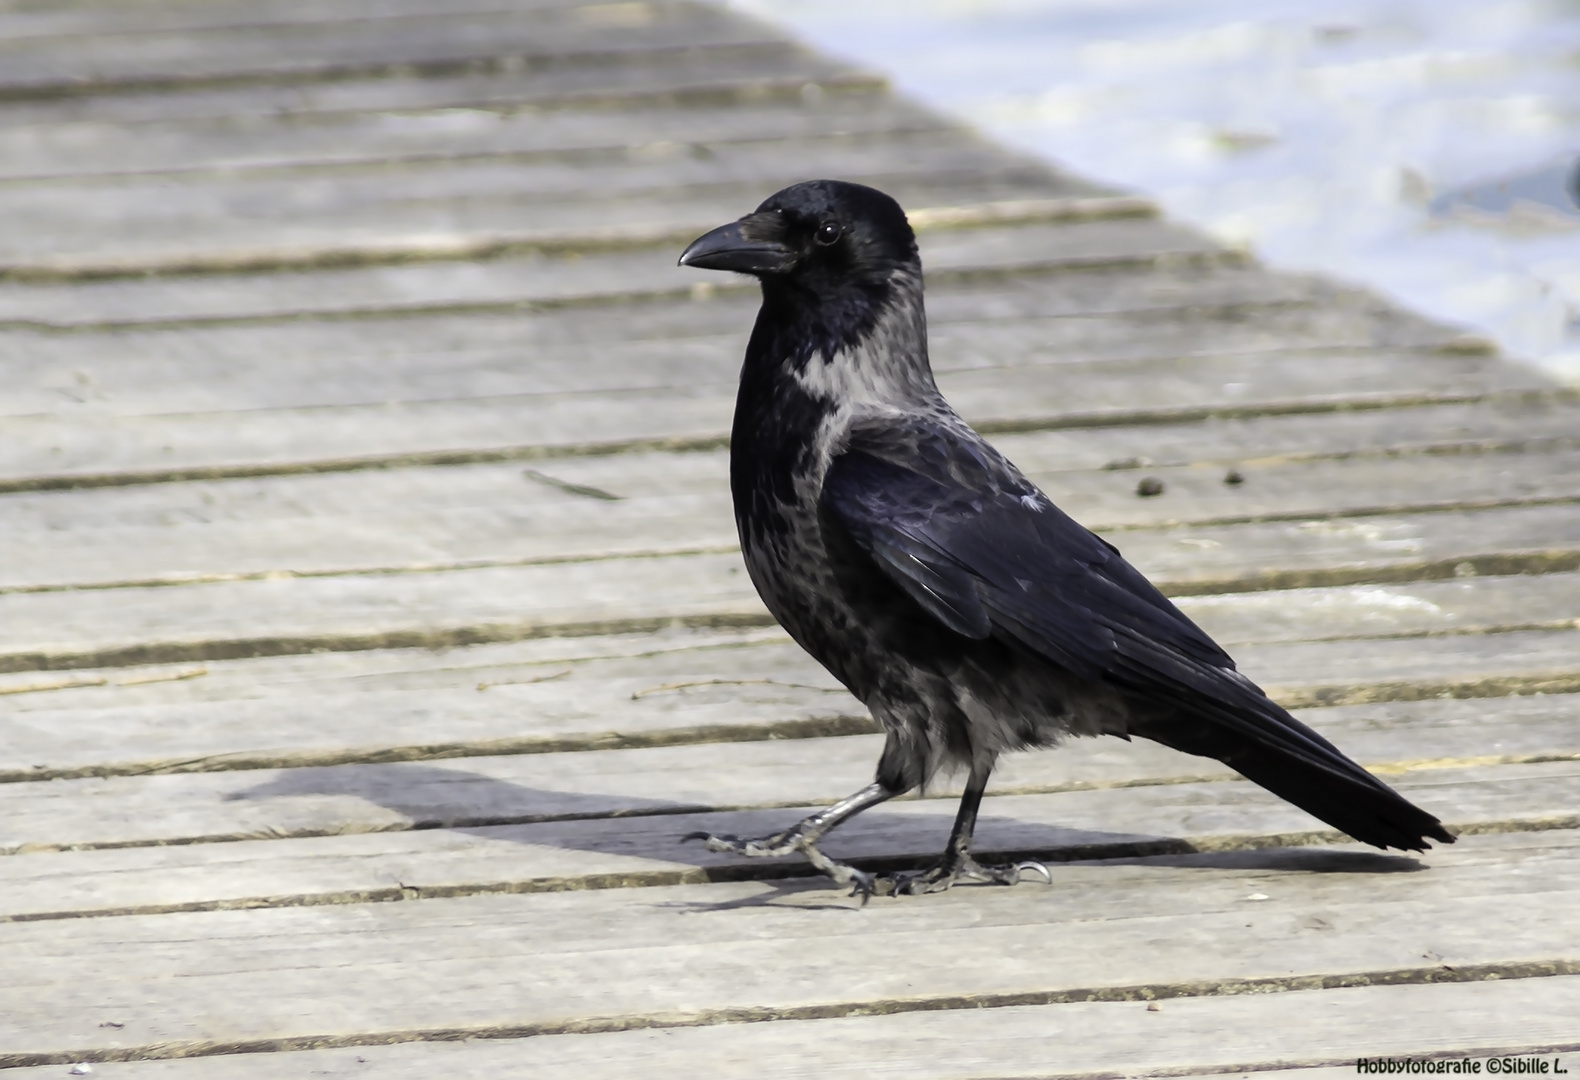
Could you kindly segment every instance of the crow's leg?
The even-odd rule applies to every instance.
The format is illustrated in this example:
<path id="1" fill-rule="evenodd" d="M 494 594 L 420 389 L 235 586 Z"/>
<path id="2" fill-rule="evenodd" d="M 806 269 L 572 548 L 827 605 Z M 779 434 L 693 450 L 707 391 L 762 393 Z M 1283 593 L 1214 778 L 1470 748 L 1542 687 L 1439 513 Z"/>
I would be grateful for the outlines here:
<path id="1" fill-rule="evenodd" d="M 839 884 L 851 884 L 853 895 L 860 893 L 864 900 L 873 893 L 875 882 L 873 875 L 832 859 L 820 851 L 816 845 L 823 836 L 844 821 L 862 811 L 904 793 L 878 782 L 874 782 L 844 799 L 780 832 L 766 837 L 743 840 L 732 835 L 716 835 L 700 832 L 689 834 L 684 840 L 703 840 L 709 851 L 732 853 L 748 857 L 768 857 L 788 855 L 798 851 L 804 854 L 814 867 Z"/>
<path id="2" fill-rule="evenodd" d="M 943 891 L 960 882 L 987 882 L 1008 885 L 1017 884 L 1025 871 L 1039 872 L 1051 883 L 1051 874 L 1042 863 L 1031 861 L 1005 865 L 980 865 L 971 855 L 970 848 L 981 801 L 992 769 L 991 765 L 973 767 L 944 854 L 938 862 L 926 870 L 882 876 L 875 883 L 875 891 L 880 895 L 916 894 Z"/>

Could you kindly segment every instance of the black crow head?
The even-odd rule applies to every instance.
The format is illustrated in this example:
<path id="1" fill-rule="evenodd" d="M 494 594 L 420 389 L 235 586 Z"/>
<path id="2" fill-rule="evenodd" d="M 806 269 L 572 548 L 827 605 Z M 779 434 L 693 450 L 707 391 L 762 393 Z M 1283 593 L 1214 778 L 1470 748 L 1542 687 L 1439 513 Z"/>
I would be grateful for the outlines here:
<path id="1" fill-rule="evenodd" d="M 680 266 L 743 272 L 760 278 L 767 311 L 777 311 L 817 339 L 822 352 L 840 348 L 862 338 L 900 292 L 909 300 L 920 300 L 921 268 L 915 238 L 902 209 L 893 198 L 868 186 L 833 180 L 818 180 L 793 185 L 766 199 L 756 211 L 699 237 L 680 255 Z"/>

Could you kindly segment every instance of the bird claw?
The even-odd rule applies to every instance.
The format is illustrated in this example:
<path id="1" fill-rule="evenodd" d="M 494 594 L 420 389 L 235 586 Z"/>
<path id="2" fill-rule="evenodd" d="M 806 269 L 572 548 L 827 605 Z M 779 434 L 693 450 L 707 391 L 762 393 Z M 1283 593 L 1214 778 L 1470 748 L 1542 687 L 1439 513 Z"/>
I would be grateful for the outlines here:
<path id="1" fill-rule="evenodd" d="M 870 873 L 849 866 L 851 890 L 847 895 L 851 897 L 861 896 L 861 906 L 865 907 L 873 895 L 877 894 L 878 884 L 881 879 Z"/>
<path id="2" fill-rule="evenodd" d="M 1020 883 L 1024 872 L 1039 872 L 1050 885 L 1052 881 L 1051 871 L 1041 862 L 1029 860 L 1007 865 L 980 865 L 968 855 L 950 855 L 926 870 L 888 875 L 879 879 L 876 895 L 914 895 L 944 891 L 957 884 L 971 882 L 1013 885 Z"/>
<path id="3" fill-rule="evenodd" d="M 1017 876 L 1020 872 L 1031 871 L 1039 873 L 1044 877 L 1046 883 L 1052 885 L 1052 875 L 1046 865 L 1039 861 L 1027 860 L 1014 864 L 1014 868 L 1017 872 Z M 1018 875 L 1015 884 L 1019 881 Z"/>

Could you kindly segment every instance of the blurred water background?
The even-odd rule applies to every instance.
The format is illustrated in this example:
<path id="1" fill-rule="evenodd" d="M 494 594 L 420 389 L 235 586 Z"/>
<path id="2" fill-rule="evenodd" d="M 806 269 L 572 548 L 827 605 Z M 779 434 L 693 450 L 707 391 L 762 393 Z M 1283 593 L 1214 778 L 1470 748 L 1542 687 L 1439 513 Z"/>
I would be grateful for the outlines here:
<path id="1" fill-rule="evenodd" d="M 1249 250 L 1272 266 L 1318 272 L 1366 284 L 1426 315 L 1490 336 L 1510 355 L 1580 384 L 1580 0 L 813 0 L 732 0 L 739 9 L 780 24 L 824 50 L 887 73 L 899 90 L 1070 170 L 1153 196 L 1169 215 Z"/>

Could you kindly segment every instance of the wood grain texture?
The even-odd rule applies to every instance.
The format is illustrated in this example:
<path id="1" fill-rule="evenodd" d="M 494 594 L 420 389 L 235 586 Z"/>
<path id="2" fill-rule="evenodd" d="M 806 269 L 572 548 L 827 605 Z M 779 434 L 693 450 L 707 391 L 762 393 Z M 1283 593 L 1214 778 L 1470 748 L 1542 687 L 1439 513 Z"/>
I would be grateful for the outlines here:
<path id="1" fill-rule="evenodd" d="M 553 69 L 494 80 L 501 101 L 436 101 L 427 110 L 396 99 L 387 110 L 304 115 L 299 112 L 149 121 L 130 127 L 85 118 L 44 125 L 7 124 L 0 113 L 0 178 L 22 180 L 80 176 L 270 170 L 398 162 L 545 157 L 574 161 L 664 159 L 727 143 L 949 130 L 948 122 L 905 101 L 849 87 L 846 92 L 802 93 L 803 86 L 834 88 L 856 76 L 850 68 L 786 48 L 759 56 L 722 58 L 700 70 L 684 65 L 627 65 L 599 71 Z M 632 109 L 571 108 L 577 100 L 596 93 L 626 95 Z M 725 101 L 734 91 L 744 100 Z"/>
<path id="2" fill-rule="evenodd" d="M 244 908 L 374 903 L 486 894 L 597 890 L 816 875 L 800 856 L 754 861 L 708 851 L 681 838 L 695 831 L 759 837 L 789 826 L 814 807 L 705 813 L 677 804 L 657 814 L 497 825 L 14 855 L 0 860 L 0 921 L 40 921 Z M 1243 780 L 991 797 L 984 802 L 975 851 L 988 860 L 1035 858 L 1050 862 L 1206 851 L 1229 852 L 1348 841 L 1343 835 Z M 1580 823 L 1566 797 L 1580 778 L 1580 763 L 1572 762 L 1468 768 L 1396 777 L 1400 790 L 1442 817 L 1451 830 L 1477 834 L 1564 833 Z M 909 800 L 864 814 L 826 840 L 829 853 L 875 868 L 925 867 L 940 853 L 955 811 L 952 800 Z M 363 798 L 400 804 L 400 794 L 366 791 Z M 265 798 L 275 789 L 263 784 L 252 793 Z"/>
<path id="3" fill-rule="evenodd" d="M 145 125 L 259 124 L 278 119 L 305 125 L 365 114 L 385 115 L 448 109 L 485 110 L 502 114 L 602 110 L 642 112 L 672 105 L 752 105 L 772 101 L 802 102 L 821 93 L 862 98 L 880 107 L 887 88 L 882 76 L 857 70 L 779 39 L 756 45 L 625 54 L 617 64 L 549 66 L 521 71 L 474 71 L 407 79 L 377 75 L 326 80 L 189 86 L 174 94 L 163 88 L 118 88 L 112 94 L 21 94 L 0 111 L 0 128 L 34 132 L 57 131 L 80 125 L 92 131 L 125 126 L 135 131 Z M 163 168 L 178 166 L 181 159 L 166 159 Z M 816 90 L 802 94 L 808 83 Z"/>
<path id="4" fill-rule="evenodd" d="M 373 1076 L 412 1080 L 442 1075 L 473 1080 L 531 1078 L 562 1071 L 595 1080 L 625 1080 L 635 1069 L 650 1077 L 685 1078 L 703 1074 L 723 1080 L 798 1080 L 810 1071 L 838 1080 L 890 1075 L 927 1080 L 962 1080 L 984 1076 L 1050 1075 L 1097 1078 L 1114 1074 L 1255 1075 L 1273 1080 L 1342 1080 L 1355 1075 L 1355 1058 L 1558 1054 L 1570 1068 L 1576 1052 L 1572 1018 L 1580 1008 L 1580 977 L 1301 990 L 1282 993 L 1170 998 L 1160 1002 L 1096 1001 L 604 1033 L 354 1047 L 280 1055 L 264 1053 L 94 1065 L 94 1075 L 131 1080 L 271 1080 L 285 1072 L 336 1078 Z M 61 1065 L 15 1070 L 18 1078 L 59 1077 Z"/>
<path id="5" fill-rule="evenodd" d="M 589 818 L 672 814 L 684 810 L 830 804 L 869 781 L 882 746 L 881 735 L 852 736 L 472 757 L 461 760 L 102 777 L 0 785 L 0 854 L 319 836 Z M 1457 769 L 1580 758 L 1580 696 L 1548 695 L 1467 701 L 1443 699 L 1306 710 L 1301 717 L 1356 759 L 1388 778 L 1435 772 L 1451 783 Z M 1057 749 L 1008 755 L 996 768 L 991 789 L 995 796 L 1171 784 L 1234 777 L 1224 766 L 1145 741 L 1072 740 Z M 947 800 L 960 794 L 960 777 L 941 779 L 925 796 Z"/>
<path id="6" fill-rule="evenodd" d="M 641 296 L 662 296 L 682 283 L 688 298 L 699 279 L 675 269 L 672 250 L 637 250 L 630 252 L 507 256 L 470 264 L 430 263 L 349 269 L 132 279 L 93 282 L 0 284 L 13 323 L 0 337 L 0 362 L 18 379 L 65 356 L 105 368 L 108 354 L 139 365 L 189 339 L 202 349 L 170 357 L 169 364 L 193 364 L 205 354 L 240 364 L 262 351 L 315 353 L 324 367 L 372 350 L 409 368 L 422 356 L 445 351 L 454 367 L 473 349 L 546 348 L 729 334 L 752 320 L 755 291 L 749 283 L 716 282 L 708 304 L 630 304 Z M 1046 239 L 1069 233 L 1015 226 L 1006 234 L 1026 243 L 1018 250 L 998 246 L 997 228 L 985 223 L 977 228 L 921 234 L 930 262 L 948 256 L 965 277 L 935 274 L 928 298 L 931 323 L 980 322 L 984 317 L 1101 320 L 1116 315 L 1130 316 L 1144 334 L 1145 317 L 1163 321 L 1223 317 L 1217 329 L 1233 334 L 1235 318 L 1255 317 L 1263 307 L 1301 307 L 1307 320 L 1360 315 L 1418 345 L 1443 332 L 1392 311 L 1379 311 L 1367 295 L 1329 288 L 1312 279 L 1275 277 L 1234 265 L 1116 267 L 1077 274 L 1011 272 L 1045 264 L 1053 250 Z M 589 320 L 585 312 L 556 312 L 555 303 L 600 300 L 621 306 L 621 320 Z M 1081 206 L 1087 201 L 1051 199 L 1038 207 Z M 1167 255 L 1167 251 L 1131 248 L 1133 255 Z M 81 326 L 72 336 L 44 331 Z M 222 332 L 230 322 L 242 324 L 239 332 Z M 45 328 L 26 329 L 31 315 Z M 298 381 L 281 377 L 280 391 Z M 977 252 L 979 241 L 999 250 Z"/>
<path id="7" fill-rule="evenodd" d="M 27 310 L 43 311 L 70 295 L 113 318 L 179 305 L 174 314 L 223 313 L 223 306 L 249 295 L 289 309 L 305 299 L 389 307 L 418 296 L 435 303 L 422 319 L 393 312 L 347 320 L 321 319 L 224 325 L 119 326 L 113 333 L 56 334 L 16 330 L 0 335 L 0 362 L 16 384 L 12 413 L 50 412 L 89 402 L 118 413 L 299 406 L 519 394 L 526 391 L 627 390 L 654 385 L 655 377 L 679 378 L 681 360 L 690 361 L 700 382 L 725 381 L 739 360 L 734 348 L 751 324 L 755 302 L 744 292 L 702 303 L 633 304 L 615 321 L 581 311 L 518 311 L 518 286 L 584 290 L 583 260 L 503 261 L 467 267 L 416 267 L 307 275 L 98 284 L 74 287 L 14 286 L 11 292 Z M 948 283 L 931 294 L 932 324 L 944 347 L 935 362 L 946 371 L 1117 359 L 1174 359 L 1168 338 L 1183 338 L 1191 353 L 1276 352 L 1283 347 L 1429 346 L 1445 342 L 1439 332 L 1369 308 L 1363 295 L 1326 293 L 1301 281 L 1264 289 L 1240 271 L 1220 269 L 1155 275 L 1126 271 L 1030 277 L 1017 282 Z M 1021 250 L 989 252 L 997 230 L 973 229 L 935 237 L 964 266 L 1011 269 L 1049 254 L 1048 237 L 1089 240 L 1094 251 L 1122 254 L 1116 228 L 1141 241 L 1157 238 L 1148 222 L 1106 222 L 1080 226 L 1014 229 Z M 594 281 L 616 270 L 660 275 L 668 288 L 696 285 L 665 257 L 585 260 Z M 997 349 L 972 353 L 968 335 L 986 319 Z M 1033 359 L 1006 347 L 1018 341 L 1040 350 Z M 613 279 L 616 293 L 637 279 Z M 466 310 L 466 297 L 480 299 L 480 309 Z"/>
<path id="8" fill-rule="evenodd" d="M 1513 972 L 1569 954 L 1577 867 L 1560 833 L 1467 839 L 1430 857 L 1431 873 L 1411 873 L 1415 860 L 1337 851 L 1215 856 L 1192 874 L 1190 861 L 1058 868 L 1055 889 L 963 889 L 924 903 L 892 902 L 860 909 L 830 897 L 827 888 L 762 883 L 479 897 L 434 901 L 11 924 L 0 928 L 6 952 L 34 975 L 5 989 L 0 1032 L 11 1065 L 135 1047 L 144 1054 L 385 1040 L 396 1031 L 526 1033 L 636 1025 L 640 1017 L 671 1024 L 757 1015 L 844 1015 L 892 1002 L 884 1011 L 914 1010 L 925 1000 L 981 998 L 1023 1004 L 1101 993 L 1142 997 L 1146 987 L 1206 990 L 1227 980 L 1266 980 L 1271 988 L 1320 986 L 1324 977 L 1368 981 L 1363 973 L 1412 972 L 1420 982 L 1445 968 Z M 124 974 L 109 988 L 91 977 L 107 965 Z M 905 966 L 862 962 L 857 957 L 910 956 Z M 946 933 L 956 948 L 933 947 Z"/>
<path id="9" fill-rule="evenodd" d="M 9 235 L 0 274 L 21 281 L 189 273 L 218 273 L 378 264 L 415 260 L 480 258 L 511 250 L 631 248 L 665 244 L 680 246 L 718 222 L 732 220 L 774 189 L 809 178 L 800 162 L 784 162 L 773 176 L 759 176 L 752 182 L 676 188 L 656 175 L 626 191 L 578 198 L 577 170 L 565 169 L 559 196 L 529 200 L 516 197 L 515 169 L 505 168 L 495 175 L 494 191 L 410 192 L 405 201 L 381 207 L 375 204 L 389 183 L 378 177 L 365 183 L 366 201 L 340 197 L 340 182 L 304 185 L 301 210 L 253 191 L 264 203 L 250 214 L 252 199 L 235 184 L 213 193 L 195 192 L 192 203 L 158 198 L 155 191 L 140 206 L 114 205 L 113 199 L 87 201 L 92 210 L 72 214 L 70 206 L 56 201 L 66 185 L 50 183 L 46 194 L 15 194 L 10 206 L 35 218 L 41 226 Z M 853 178 L 885 188 L 911 206 L 959 205 L 974 194 L 980 202 L 1034 198 L 1048 193 L 1034 169 L 1011 167 L 988 177 L 985 185 L 970 184 L 970 166 L 962 161 L 959 171 L 926 176 L 899 169 L 855 168 Z"/>
<path id="10" fill-rule="evenodd" d="M 765 624 L 768 619 L 733 547 L 720 537 L 712 544 L 677 544 L 670 554 L 509 560 L 435 570 L 417 567 L 369 572 L 293 574 L 289 568 L 254 568 L 242 575 L 209 572 L 185 584 L 174 574 L 167 585 L 143 578 L 122 587 L 0 592 L 0 670 L 108 665 L 110 653 L 124 655 L 123 663 L 227 658 L 330 647 L 368 648 L 471 643 L 567 633 L 613 632 L 674 622 L 726 625 Z M 1364 613 L 1356 634 L 1375 627 L 1405 633 L 1568 625 L 1574 617 L 1565 578 L 1522 590 L 1533 596 L 1531 609 L 1522 615 L 1518 590 L 1500 606 L 1476 586 L 1417 586 L 1443 601 L 1465 593 L 1476 613 L 1465 619 L 1406 591 L 1357 592 L 1348 600 L 1291 596 L 1290 631 L 1312 637 L 1343 636 L 1342 620 Z M 1202 612 L 1251 607 L 1270 612 L 1274 604 L 1253 598 L 1221 601 Z M 1580 519 L 1580 510 L 1568 495 L 1558 507 L 1568 524 Z M 217 643 L 281 641 L 254 651 Z M 1138 557 L 1137 566 L 1169 586 L 1169 578 Z M 1245 558 L 1254 544 L 1234 543 L 1227 555 Z M 611 514 L 606 527 L 619 529 L 629 520 Z M 701 506 L 722 518 L 727 508 L 706 502 Z M 1373 519 L 1364 515 L 1355 526 L 1364 536 Z M 1306 515 L 1291 515 L 1297 536 Z M 145 658 L 134 652 L 140 641 L 151 649 Z M 1320 611 L 1346 612 L 1324 622 Z M 1421 544 L 1405 545 L 1419 559 Z"/>
<path id="11" fill-rule="evenodd" d="M 0 538 L 0 1067 L 43 1076 L 89 1060 L 105 1075 L 562 1075 L 1247 1076 L 1316 1080 L 1354 1054 L 1534 1050 L 1574 1036 L 1580 606 L 1579 398 L 1472 339 L 1342 285 L 1274 272 L 1156 216 L 1150 204 L 1024 158 L 887 92 L 881 77 L 817 55 L 719 5 L 552 0 L 0 1 Z M 1072 512 L 1108 533 L 1283 702 L 1465 836 L 1419 859 L 1365 853 L 1211 761 L 1109 739 L 1007 758 L 983 807 L 982 850 L 1049 858 L 1054 885 L 971 890 L 859 908 L 792 860 L 749 864 L 678 842 L 691 829 L 764 833 L 867 781 L 881 740 L 861 706 L 772 625 L 741 571 L 725 495 L 725 438 L 754 290 L 675 269 L 678 246 L 796 178 L 839 174 L 888 188 L 914 213 L 928 270 L 933 356 L 946 394 Z M 943 844 L 957 781 L 856 820 L 829 847 L 878 867 L 920 866 Z"/>
<path id="12" fill-rule="evenodd" d="M 358 404 L 278 409 L 259 408 L 117 417 L 87 409 L 12 418 L 0 474 L 11 486 L 70 486 L 61 478 L 79 474 L 87 485 L 272 472 L 463 460 L 480 452 L 514 457 L 640 448 L 721 445 L 733 403 L 733 385 L 720 381 L 670 382 L 656 365 L 636 387 L 590 386 L 494 397 L 391 401 L 368 397 Z M 1098 426 L 1463 401 L 1532 388 L 1534 377 L 1482 358 L 1430 353 L 1358 350 L 1188 357 L 1170 360 L 1072 362 L 1058 366 L 940 372 L 939 383 L 961 414 L 987 428 Z M 714 342 L 715 363 L 734 359 L 739 339 Z M 698 358 L 699 349 L 673 355 L 675 360 Z"/>
<path id="13" fill-rule="evenodd" d="M 9 558 L 0 573 L 0 591 L 264 575 L 406 570 L 733 550 L 735 535 L 726 482 L 726 451 L 569 457 L 534 462 L 345 472 L 21 494 L 0 500 L 0 525 L 9 535 Z M 1443 427 L 1411 431 L 1412 411 L 1387 409 L 1351 425 L 1358 439 L 1374 436 L 1381 445 L 1319 448 L 1308 441 L 1299 453 L 1279 453 L 1301 437 L 1280 430 L 1286 423 L 1309 435 L 1327 417 L 1265 418 L 1238 424 L 1181 425 L 1154 430 L 1099 428 L 998 436 L 993 441 L 1068 513 L 1128 549 L 1134 534 L 1175 527 L 1372 518 L 1455 508 L 1559 507 L 1580 501 L 1570 424 L 1580 417 L 1563 415 L 1509 418 L 1502 450 L 1491 424 L 1467 440 L 1454 410 Z M 1141 476 L 1166 483 L 1162 497 L 1137 497 Z M 1238 485 L 1223 482 L 1230 468 L 1243 478 Z M 1131 456 L 1138 450 L 1156 453 L 1161 461 Z M 1436 432 L 1459 441 L 1431 442 Z"/>
<path id="14" fill-rule="evenodd" d="M 751 632 L 698 632 L 581 639 L 547 638 L 461 649 L 312 653 L 253 660 L 138 668 L 18 674 L 5 678 L 2 775 L 6 780 L 324 765 L 855 733 L 874 730 L 865 710 L 776 629 Z M 1360 639 L 1235 647 L 1241 668 L 1293 708 L 1463 698 L 1473 702 L 1518 693 L 1570 694 L 1576 690 L 1575 630 L 1428 638 Z M 1435 750 L 1401 751 L 1392 760 L 1441 757 Z"/>
<path id="15" fill-rule="evenodd" d="M 510 237 L 498 236 L 498 257 L 475 263 L 423 262 L 354 269 L 56 283 L 0 282 L 0 321 L 32 334 L 8 334 L 5 360 L 23 372 L 38 364 L 37 348 L 86 358 L 125 339 L 125 330 L 190 330 L 239 323 L 256 332 L 260 322 L 309 323 L 294 333 L 304 345 L 337 329 L 311 325 L 313 318 L 385 320 L 337 330 L 340 337 L 359 327 L 372 343 L 409 355 L 501 344 L 500 335 L 514 332 L 521 344 L 558 344 L 553 326 L 538 330 L 526 316 L 535 309 L 669 299 L 726 294 L 735 301 L 721 310 L 690 305 L 688 317 L 637 308 L 629 325 L 580 328 L 585 343 L 708 336 L 750 323 L 753 307 L 739 299 L 757 290 L 743 282 L 709 282 L 674 263 L 687 232 L 627 251 L 503 254 Z M 963 289 L 980 303 L 949 305 L 966 280 L 1018 269 L 1040 276 L 1102 264 L 1122 265 L 1213 254 L 1214 247 L 1182 231 L 1138 217 L 1134 200 L 1051 198 L 1028 203 L 987 203 L 946 209 L 967 213 L 1021 215 L 1030 220 L 1011 226 L 988 224 L 923 233 L 922 243 L 942 285 L 933 317 L 982 319 L 984 308 L 1035 316 L 1070 314 L 1057 280 L 1044 285 L 1045 300 L 1030 288 Z M 1453 335 L 1369 306 L 1361 296 L 1295 286 L 1261 291 L 1260 298 L 1321 300 L 1325 310 L 1300 312 L 1294 318 L 1326 325 L 1325 343 L 1431 345 L 1454 341 Z M 474 326 L 449 320 L 412 327 L 412 316 L 500 315 L 511 317 Z M 1173 308 L 1211 289 L 1182 283 Z M 377 341 L 401 325 L 420 336 Z M 1259 297 L 1246 288 L 1238 296 L 1242 303 Z M 1234 333 L 1233 324 L 1219 323 L 1219 333 Z M 1263 348 L 1276 336 L 1263 328 Z M 78 331 L 71 339 L 48 331 Z M 92 331 L 114 333 L 107 339 L 90 336 Z M 575 327 L 576 315 L 558 320 Z"/>
<path id="16" fill-rule="evenodd" d="M 87 34 L 107 35 L 128 32 L 166 32 L 278 24 L 313 24 L 434 15 L 433 0 L 259 0 L 255 3 L 215 2 L 211 0 L 170 0 L 125 8 L 107 7 L 88 0 L 67 0 L 42 7 L 22 0 L 12 0 L 0 6 L 0 26 L 8 36 L 37 38 Z M 588 6 L 584 0 L 520 0 L 504 6 L 496 0 L 452 0 L 444 9 L 460 14 L 562 9 Z"/>
<path id="17" fill-rule="evenodd" d="M 281 21 L 234 25 L 186 25 L 178 33 L 123 31 L 103 34 L 21 35 L 0 46 L 5 74 L 0 86 L 14 96 L 43 95 L 53 89 L 167 88 L 196 83 L 332 78 L 358 74 L 439 73 L 502 66 L 507 57 L 519 68 L 538 62 L 607 62 L 629 52 L 759 43 L 777 37 L 769 28 L 701 4 L 648 4 L 614 5 L 465 8 L 455 12 L 425 11 L 392 18 L 359 18 L 349 10 L 338 20 Z"/>

